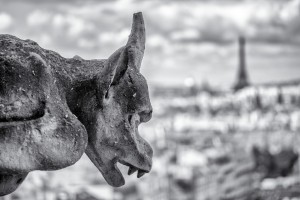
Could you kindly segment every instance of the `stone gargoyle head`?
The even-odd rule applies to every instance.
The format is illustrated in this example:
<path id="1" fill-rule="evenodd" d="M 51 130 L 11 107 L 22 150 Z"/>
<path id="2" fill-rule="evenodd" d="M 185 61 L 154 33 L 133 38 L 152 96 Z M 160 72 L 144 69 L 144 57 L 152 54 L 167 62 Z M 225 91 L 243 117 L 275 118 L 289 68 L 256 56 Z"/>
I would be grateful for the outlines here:
<path id="1" fill-rule="evenodd" d="M 153 152 L 151 146 L 138 134 L 138 127 L 140 123 L 150 121 L 152 110 L 146 81 L 140 72 L 140 68 L 145 48 L 145 31 L 142 13 L 135 13 L 133 19 L 132 30 L 126 45 L 115 52 L 108 59 L 98 60 L 85 60 L 77 56 L 70 59 L 64 58 L 55 52 L 43 49 L 31 40 L 22 40 L 10 35 L 0 35 L 0 197 L 13 192 L 23 181 L 29 172 L 36 170 L 55 170 L 67 167 L 78 161 L 84 152 L 99 170 L 110 185 L 117 187 L 125 183 L 123 176 L 117 166 L 118 162 L 129 167 L 129 175 L 138 170 L 138 178 L 151 170 Z"/>

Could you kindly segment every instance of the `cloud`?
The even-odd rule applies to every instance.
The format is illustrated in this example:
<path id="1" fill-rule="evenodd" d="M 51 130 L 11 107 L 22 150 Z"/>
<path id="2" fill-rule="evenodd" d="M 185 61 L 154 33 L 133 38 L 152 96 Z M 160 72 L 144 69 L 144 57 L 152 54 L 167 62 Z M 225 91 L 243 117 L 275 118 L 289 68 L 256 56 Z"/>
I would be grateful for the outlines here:
<path id="1" fill-rule="evenodd" d="M 200 31 L 199 31 L 195 29 L 184 29 L 186 30 L 175 31 L 170 35 L 172 40 L 177 41 L 194 40 L 196 40 L 201 36 Z"/>
<path id="2" fill-rule="evenodd" d="M 300 26 L 299 22 L 300 14 L 300 0 L 292 0 L 294 1 L 289 1 L 284 4 L 280 4 L 280 6 L 276 6 L 272 8 L 268 16 L 263 20 L 259 17 L 253 18 L 250 22 L 251 30 L 248 35 L 251 41 L 261 43 L 267 43 L 271 44 L 274 43 L 285 44 L 289 44 L 300 45 Z"/>
<path id="3" fill-rule="evenodd" d="M 11 16 L 8 14 L 4 12 L 2 13 L 0 13 L 0 30 L 5 30 L 9 28 L 12 24 L 13 20 Z"/>
<path id="4" fill-rule="evenodd" d="M 50 20 L 51 16 L 49 13 L 41 11 L 42 10 L 37 10 L 33 12 L 28 15 L 27 20 L 27 24 L 30 26 L 38 26 L 47 24 Z"/>
<path id="5" fill-rule="evenodd" d="M 166 35 L 166 37 L 178 42 L 189 43 L 202 42 L 209 42 L 216 43 L 221 45 L 235 42 L 236 38 L 240 35 L 244 35 L 254 42 L 260 42 L 270 43 L 274 42 L 281 43 L 291 43 L 299 41 L 298 36 L 300 31 L 299 14 L 299 0 L 293 0 L 289 1 L 226 1 L 226 3 L 217 3 L 214 1 L 196 2 L 192 1 L 189 3 L 168 1 L 169 3 L 165 5 L 163 4 L 155 10 L 151 11 L 147 14 L 152 16 L 151 21 L 153 24 L 156 20 L 156 30 Z"/>
<path id="6" fill-rule="evenodd" d="M 130 33 L 130 29 L 128 28 L 123 28 L 125 29 L 118 31 L 120 32 L 104 32 L 100 33 L 98 38 L 100 43 L 103 44 L 111 44 L 115 45 L 120 44 L 125 41 L 126 41 Z"/>
<path id="7" fill-rule="evenodd" d="M 196 76 L 200 82 L 204 79 L 212 81 L 219 84 L 228 83 L 234 78 L 237 64 L 237 39 L 240 34 L 247 36 L 247 51 L 249 66 L 253 66 L 254 71 L 263 70 L 268 59 L 271 66 L 284 66 L 292 63 L 286 59 L 293 60 L 294 67 L 300 51 L 299 0 L 228 0 L 224 1 L 214 0 L 126 0 L 105 1 L 91 0 L 86 1 L 80 0 L 54 0 L 50 1 L 40 0 L 23 1 L 19 0 L 0 0 L 0 2 L 5 2 L 6 6 L 1 8 L 10 19 L 5 28 L 15 35 L 36 40 L 42 47 L 54 50 L 66 57 L 71 57 L 77 54 L 87 59 L 98 58 L 106 58 L 118 48 L 125 45 L 130 31 L 132 16 L 134 12 L 143 11 L 146 27 L 147 36 L 146 53 L 144 63 L 143 72 L 151 82 L 165 83 L 168 79 L 170 83 L 182 83 L 186 76 Z"/>

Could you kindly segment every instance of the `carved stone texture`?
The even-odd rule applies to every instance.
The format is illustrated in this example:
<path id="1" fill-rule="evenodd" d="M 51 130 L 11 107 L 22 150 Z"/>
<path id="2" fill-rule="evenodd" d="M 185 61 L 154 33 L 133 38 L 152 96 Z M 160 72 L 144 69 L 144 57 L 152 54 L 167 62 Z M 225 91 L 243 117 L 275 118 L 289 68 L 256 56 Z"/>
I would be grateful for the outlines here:
<path id="1" fill-rule="evenodd" d="M 146 81 L 139 71 L 145 48 L 145 29 L 142 13 L 135 13 L 133 19 L 132 30 L 126 45 L 115 52 L 108 59 L 98 60 L 85 60 L 77 56 L 67 59 L 54 52 L 39 47 L 37 43 L 30 40 L 22 40 L 10 35 L 0 35 L 0 195 L 5 195 L 14 191 L 30 171 L 37 170 L 57 170 L 71 165 L 78 161 L 84 152 L 85 152 L 110 185 L 117 187 L 123 185 L 125 181 L 117 166 L 117 161 L 129 167 L 129 175 L 138 170 L 138 178 L 151 170 L 153 149 L 138 133 L 138 124 L 151 120 L 152 110 Z"/>

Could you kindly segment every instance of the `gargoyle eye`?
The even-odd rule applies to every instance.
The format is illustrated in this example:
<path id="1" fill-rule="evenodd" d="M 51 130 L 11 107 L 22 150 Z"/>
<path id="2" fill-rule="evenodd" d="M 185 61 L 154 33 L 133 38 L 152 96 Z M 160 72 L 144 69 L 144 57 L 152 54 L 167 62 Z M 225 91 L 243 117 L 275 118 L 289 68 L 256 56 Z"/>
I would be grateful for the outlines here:
<path id="1" fill-rule="evenodd" d="M 128 117 L 128 122 L 130 123 L 132 119 L 133 115 L 129 114 Z"/>
<path id="2" fill-rule="evenodd" d="M 108 99 L 109 97 L 109 89 L 108 89 L 105 94 L 105 99 Z"/>

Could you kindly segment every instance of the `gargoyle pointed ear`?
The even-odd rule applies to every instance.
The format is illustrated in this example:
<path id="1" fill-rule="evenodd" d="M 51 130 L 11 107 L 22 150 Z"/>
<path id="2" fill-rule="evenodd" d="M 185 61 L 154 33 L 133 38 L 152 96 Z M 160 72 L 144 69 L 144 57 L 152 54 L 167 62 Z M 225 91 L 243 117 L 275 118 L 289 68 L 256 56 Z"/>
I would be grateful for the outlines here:
<path id="1" fill-rule="evenodd" d="M 127 67 L 127 61 L 123 61 L 127 56 L 124 55 L 124 47 L 122 47 L 115 52 L 108 58 L 104 64 L 104 66 L 103 71 L 99 74 L 97 76 L 96 80 L 97 94 L 98 100 L 102 100 L 107 94 L 110 87 L 116 78 L 117 72 L 117 68 L 120 72 L 120 68 L 124 68 L 126 71 Z"/>
<path id="2" fill-rule="evenodd" d="M 97 83 L 98 87 L 98 91 L 97 92 L 98 98 L 102 99 L 107 93 L 111 85 L 117 84 L 122 76 L 124 75 L 128 67 L 131 68 L 136 68 L 138 71 L 140 68 L 144 53 L 145 47 L 145 28 L 142 13 L 135 13 L 133 16 L 133 21 L 131 33 L 128 40 L 126 46 L 119 49 L 109 57 L 105 63 L 103 71 L 98 77 Z"/>
<path id="3" fill-rule="evenodd" d="M 139 70 L 140 68 L 144 53 L 145 49 L 145 43 L 146 39 L 145 32 L 145 27 L 142 13 L 140 11 L 139 13 L 135 13 L 133 16 L 133 20 L 131 32 L 128 41 L 126 45 L 126 49 L 128 54 L 128 61 L 129 67 L 134 67 Z"/>

